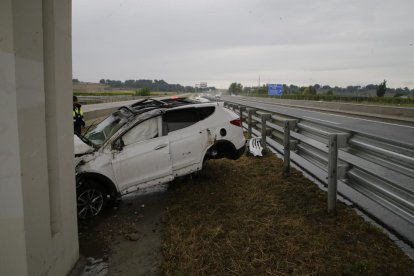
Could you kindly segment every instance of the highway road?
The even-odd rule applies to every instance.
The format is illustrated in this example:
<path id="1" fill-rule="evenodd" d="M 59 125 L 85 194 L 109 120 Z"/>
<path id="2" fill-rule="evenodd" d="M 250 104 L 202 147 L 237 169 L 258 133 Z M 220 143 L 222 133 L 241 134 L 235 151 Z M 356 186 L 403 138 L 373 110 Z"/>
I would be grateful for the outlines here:
<path id="1" fill-rule="evenodd" d="M 246 97 L 238 97 L 222 96 L 221 100 L 233 102 L 235 103 L 286 115 L 297 118 L 300 118 L 309 121 L 313 121 L 358 132 L 393 140 L 406 144 L 414 145 L 414 124 L 407 122 L 391 121 L 378 118 L 367 117 L 322 111 L 311 110 L 303 108 L 285 106 L 274 103 L 265 103 L 253 101 Z M 115 102 L 109 103 L 86 105 L 82 106 L 85 112 L 109 108 L 114 108 L 126 105 L 130 105 L 138 100 L 133 100 L 131 101 Z"/>
<path id="2" fill-rule="evenodd" d="M 87 104 L 82 106 L 84 112 L 89 112 L 99 110 L 112 108 L 116 108 L 127 105 L 130 105 L 138 101 L 139 100 L 131 100 L 129 101 L 111 102 L 106 103 L 92 104 Z"/>
<path id="3" fill-rule="evenodd" d="M 352 115 L 336 113 L 325 111 L 309 110 L 309 109 L 279 105 L 275 103 L 267 103 L 252 101 L 246 97 L 238 97 L 222 96 L 221 100 L 227 101 L 260 109 L 276 113 L 283 114 L 293 117 L 315 122 L 324 123 L 333 127 L 337 127 L 357 132 L 384 138 L 400 142 L 405 144 L 414 145 L 414 124 L 406 122 L 390 121 L 389 120 L 385 121 L 379 118 L 363 117 Z"/>

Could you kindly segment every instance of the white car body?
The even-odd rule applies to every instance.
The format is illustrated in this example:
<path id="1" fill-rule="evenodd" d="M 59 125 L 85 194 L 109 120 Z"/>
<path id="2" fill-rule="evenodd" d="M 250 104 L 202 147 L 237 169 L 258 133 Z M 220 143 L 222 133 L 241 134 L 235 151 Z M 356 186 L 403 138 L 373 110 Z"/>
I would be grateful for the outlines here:
<path id="1" fill-rule="evenodd" d="M 231 110 L 224 108 L 223 103 L 211 103 L 193 103 L 170 108 L 159 108 L 134 116 L 114 133 L 101 145 L 95 148 L 85 143 L 80 138 L 75 137 L 76 174 L 78 179 L 95 178 L 94 182 L 102 182 L 110 197 L 122 195 L 135 190 L 170 181 L 177 177 L 189 174 L 202 169 L 204 160 L 212 158 L 228 157 L 236 160 L 244 150 L 246 143 L 240 123 L 238 116 Z M 77 189 L 82 185 L 82 181 L 77 181 Z M 199 120 L 199 118 L 212 111 L 207 117 Z M 90 143 L 95 138 L 92 130 Z M 188 118 L 193 116 L 194 120 Z"/>

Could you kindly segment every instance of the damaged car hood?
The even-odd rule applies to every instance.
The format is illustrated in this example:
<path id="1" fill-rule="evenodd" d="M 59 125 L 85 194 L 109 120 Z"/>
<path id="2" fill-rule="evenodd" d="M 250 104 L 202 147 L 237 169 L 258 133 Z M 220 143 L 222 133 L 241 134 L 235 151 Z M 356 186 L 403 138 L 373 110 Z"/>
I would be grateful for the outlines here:
<path id="1" fill-rule="evenodd" d="M 75 155 L 79 155 L 89 153 L 94 151 L 94 148 L 90 146 L 85 143 L 76 135 L 74 135 L 74 153 Z"/>

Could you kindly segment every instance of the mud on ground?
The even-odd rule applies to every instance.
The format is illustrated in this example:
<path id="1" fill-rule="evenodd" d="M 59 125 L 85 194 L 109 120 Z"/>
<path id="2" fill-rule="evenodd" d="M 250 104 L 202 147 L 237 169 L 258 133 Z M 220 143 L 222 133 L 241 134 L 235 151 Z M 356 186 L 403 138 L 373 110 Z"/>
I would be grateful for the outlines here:
<path id="1" fill-rule="evenodd" d="M 81 260 L 78 265 L 78 269 L 73 275 L 91 276 L 100 275 L 160 275 L 161 273 L 159 269 L 162 261 L 161 248 L 162 243 L 163 219 L 167 195 L 166 191 L 166 185 L 156 186 L 155 190 L 146 190 L 144 193 L 140 191 L 126 196 L 119 202 L 110 207 L 100 216 L 91 220 L 78 222 L 79 239 Z"/>

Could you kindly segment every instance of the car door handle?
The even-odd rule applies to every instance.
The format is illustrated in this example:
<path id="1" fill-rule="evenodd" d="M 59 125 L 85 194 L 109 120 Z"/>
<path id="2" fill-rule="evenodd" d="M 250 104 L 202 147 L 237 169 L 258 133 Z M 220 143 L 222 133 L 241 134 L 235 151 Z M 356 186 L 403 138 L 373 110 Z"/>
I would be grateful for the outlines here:
<path id="1" fill-rule="evenodd" d="M 154 150 L 158 150 L 164 148 L 168 146 L 167 144 L 160 144 L 162 145 L 158 145 L 158 146 L 154 148 Z"/>

